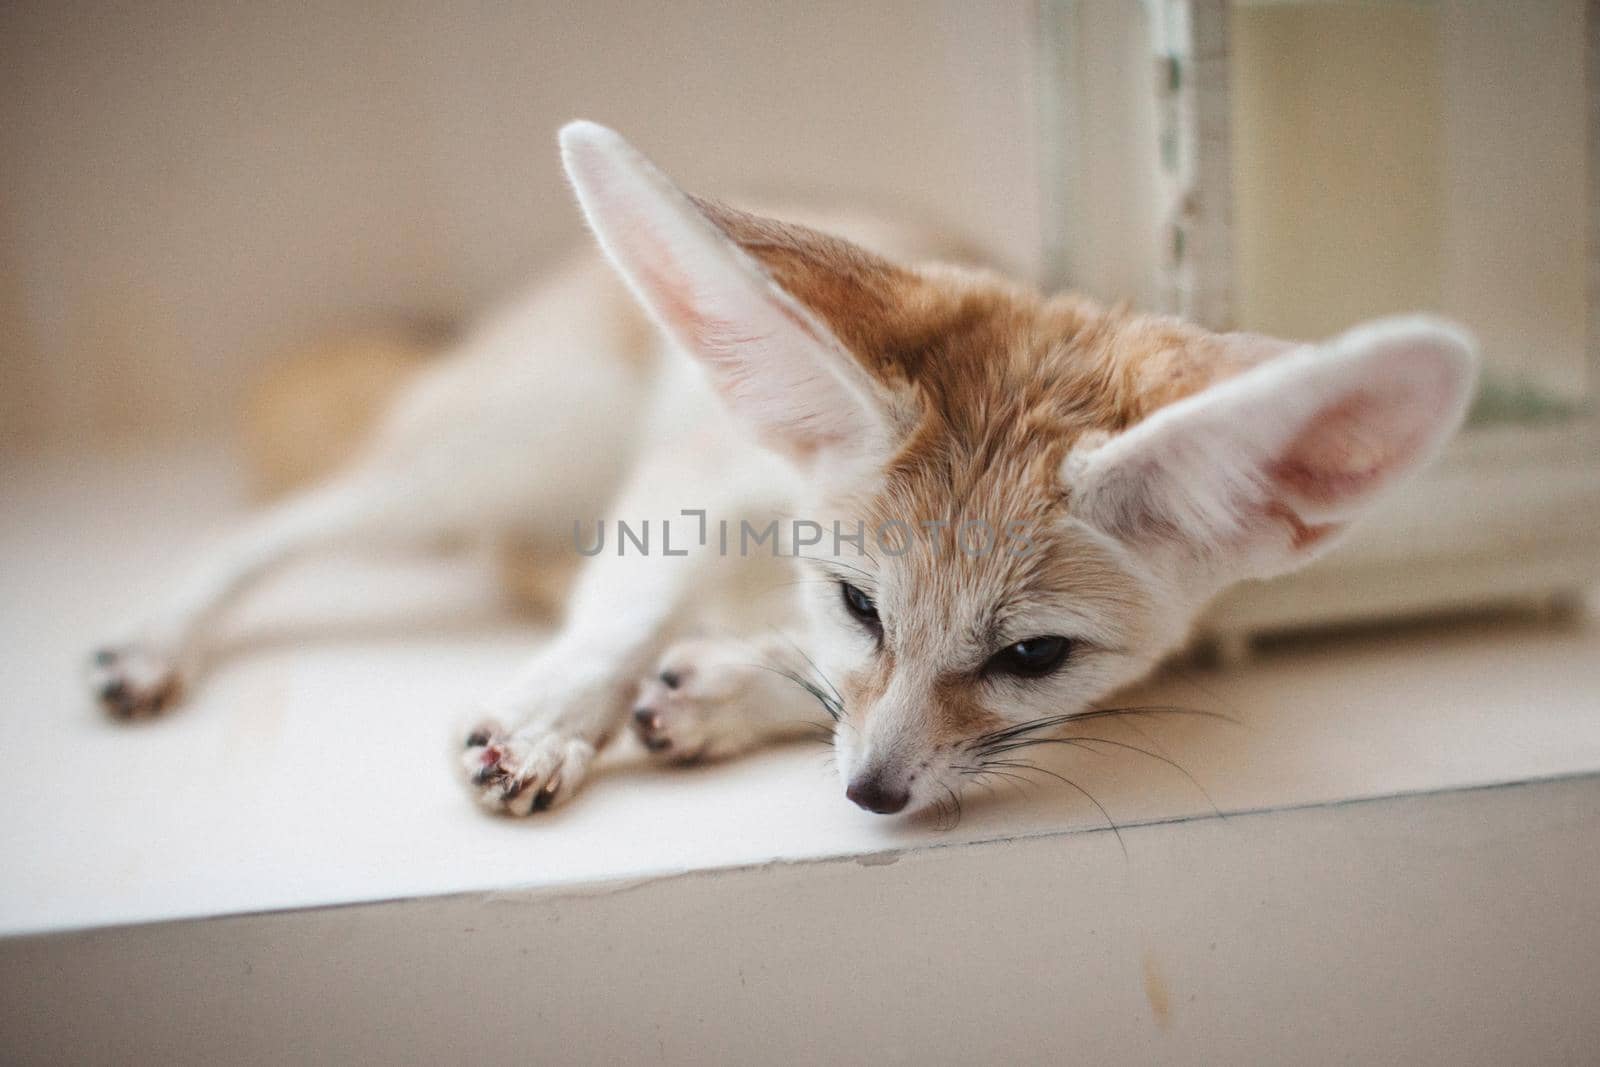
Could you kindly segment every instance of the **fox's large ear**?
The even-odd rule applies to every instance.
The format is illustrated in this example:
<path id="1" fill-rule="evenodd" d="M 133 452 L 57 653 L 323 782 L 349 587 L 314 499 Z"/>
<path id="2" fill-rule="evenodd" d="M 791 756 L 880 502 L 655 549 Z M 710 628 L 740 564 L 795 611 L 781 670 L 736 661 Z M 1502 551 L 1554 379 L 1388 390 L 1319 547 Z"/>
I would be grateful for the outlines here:
<path id="1" fill-rule="evenodd" d="M 1092 451 L 1070 457 L 1064 472 L 1076 515 L 1128 544 L 1166 543 L 1213 565 L 1219 578 L 1263 577 L 1289 570 L 1315 557 L 1387 490 L 1429 461 L 1462 421 L 1476 378 L 1477 358 L 1472 338 L 1451 324 L 1417 317 L 1384 320 L 1358 327 L 1326 343 L 1295 348 L 1233 378 L 1171 404 Z"/>
<path id="2" fill-rule="evenodd" d="M 701 361 L 726 403 L 772 448 L 804 464 L 823 454 L 841 458 L 875 455 L 885 446 L 886 424 L 874 396 L 874 383 L 826 324 L 775 281 L 763 266 L 718 228 L 677 186 L 613 130 L 581 120 L 567 125 L 559 133 L 565 168 L 599 244 L 649 314 L 674 342 Z"/>

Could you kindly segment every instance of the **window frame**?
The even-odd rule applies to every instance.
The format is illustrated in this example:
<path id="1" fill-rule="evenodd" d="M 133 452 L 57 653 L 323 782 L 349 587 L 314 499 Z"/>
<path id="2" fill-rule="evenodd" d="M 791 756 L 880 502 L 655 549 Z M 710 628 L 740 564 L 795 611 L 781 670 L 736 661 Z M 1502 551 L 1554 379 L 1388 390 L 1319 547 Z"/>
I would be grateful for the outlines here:
<path id="1" fill-rule="evenodd" d="M 1589 392 L 1582 412 L 1556 423 L 1484 425 L 1462 431 L 1435 465 L 1386 501 L 1331 554 L 1291 576 L 1237 586 L 1214 604 L 1201 627 L 1225 648 L 1244 648 L 1257 632 L 1362 621 L 1509 601 L 1570 602 L 1586 585 L 1600 581 L 1600 335 L 1600 16 L 1591 5 L 1585 20 L 1588 183 L 1586 348 Z M 1234 285 L 1229 23 L 1230 0 L 1150 0 L 1122 6 L 1113 16 L 1090 0 L 1042 0 L 1040 11 L 1042 145 L 1046 280 L 1055 285 L 1128 291 L 1127 280 L 1095 277 L 1095 264 L 1074 259 L 1074 245 L 1114 237 L 1094 229 L 1126 224 L 1126 214 L 1091 210 L 1085 162 L 1100 155 L 1156 171 L 1146 231 L 1156 235 L 1144 253 L 1142 301 L 1212 327 L 1231 325 Z M 1150 69 L 1129 71 L 1128 93 L 1148 92 L 1155 124 L 1111 131 L 1092 112 L 1107 92 L 1088 78 L 1085 54 L 1108 17 L 1140 20 L 1149 43 Z M 1131 136 L 1155 141 L 1141 150 L 1115 141 Z"/>

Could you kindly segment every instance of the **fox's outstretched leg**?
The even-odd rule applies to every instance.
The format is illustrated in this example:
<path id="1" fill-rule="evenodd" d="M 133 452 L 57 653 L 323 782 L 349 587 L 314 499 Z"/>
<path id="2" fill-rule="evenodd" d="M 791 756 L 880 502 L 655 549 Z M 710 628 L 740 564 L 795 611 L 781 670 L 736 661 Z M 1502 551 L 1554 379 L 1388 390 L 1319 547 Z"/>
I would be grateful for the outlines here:
<path id="1" fill-rule="evenodd" d="M 256 515 L 217 544 L 146 609 L 142 620 L 93 650 L 88 679 L 93 694 L 108 713 L 123 719 L 151 715 L 172 705 L 208 665 L 207 629 L 249 588 L 279 565 L 309 553 L 346 544 L 422 544 L 455 531 L 448 518 L 408 491 L 406 483 L 385 471 L 356 471 L 289 498 Z"/>
<path id="2" fill-rule="evenodd" d="M 491 808 L 523 816 L 565 799 L 580 785 L 597 750 L 624 726 L 639 680 L 684 625 L 726 597 L 726 585 L 755 570 L 770 570 L 775 564 L 723 553 L 714 534 L 701 543 L 681 516 L 682 508 L 703 508 L 711 518 L 770 515 L 791 491 L 773 460 L 727 464 L 739 443 L 699 384 L 692 387 L 697 399 L 666 400 L 647 436 L 655 445 L 642 457 L 610 515 L 651 523 L 657 537 L 648 553 L 611 538 L 581 569 L 560 633 L 483 707 L 484 722 L 468 736 L 462 767 L 481 800 Z M 669 546 L 661 522 L 676 518 Z"/>
<path id="3" fill-rule="evenodd" d="M 141 622 L 99 646 L 91 658 L 90 682 L 97 700 L 119 718 L 149 714 L 171 704 L 207 664 L 206 629 L 224 610 L 259 580 L 290 559 L 338 545 L 426 545 L 463 536 L 505 534 L 553 544 L 576 516 L 592 515 L 614 495 L 634 448 L 634 433 L 648 384 L 654 344 L 614 279 L 598 262 L 580 262 L 546 280 L 535 293 L 493 316 L 455 351 L 442 356 L 400 392 L 354 464 L 321 486 L 274 505 L 247 521 L 146 606 Z"/>

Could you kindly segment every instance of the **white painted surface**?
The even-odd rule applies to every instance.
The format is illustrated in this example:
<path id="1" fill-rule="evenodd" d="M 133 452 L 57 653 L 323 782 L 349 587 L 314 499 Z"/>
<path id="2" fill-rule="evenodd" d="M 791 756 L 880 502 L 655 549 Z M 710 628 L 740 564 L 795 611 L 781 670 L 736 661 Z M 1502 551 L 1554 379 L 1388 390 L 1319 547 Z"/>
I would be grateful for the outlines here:
<path id="1" fill-rule="evenodd" d="M 897 861 L 766 866 L 564 894 L 477 895 L 0 942 L 0 1027 L 7 1059 L 19 1062 L 748 1063 L 1584 1063 L 1600 1048 L 1600 926 L 1594 922 L 1593 874 L 1600 862 L 1600 779 L 1589 778 L 1127 829 L 1125 859 L 1108 833 L 1070 833 L 903 854 Z"/>
<path id="2" fill-rule="evenodd" d="M 100 719 L 76 685 L 79 660 L 109 613 L 136 602 L 224 521 L 236 497 L 226 466 L 212 456 L 153 456 L 118 466 L 55 459 L 9 464 L 0 530 L 0 647 L 4 647 L 4 749 L 0 753 L 0 933 L 20 933 L 446 893 L 629 880 L 668 873 L 1097 828 L 1104 819 L 1084 798 L 1045 778 L 1025 798 L 1002 786 L 994 800 L 973 792 L 959 828 L 870 816 L 847 805 L 819 747 L 780 750 L 722 767 L 656 771 L 625 751 L 568 808 L 522 822 L 479 813 L 453 776 L 452 746 L 472 698 L 500 682 L 539 637 L 537 628 L 494 610 L 494 591 L 475 561 L 330 561 L 305 568 L 266 595 L 234 625 L 239 653 L 169 719 L 122 728 Z M 1126 751 L 1040 753 L 1095 794 L 1119 825 L 1223 811 L 1276 808 L 1600 771 L 1600 629 L 1501 623 L 1417 631 L 1281 650 L 1233 673 L 1186 672 L 1151 691 L 1147 699 L 1224 712 L 1237 724 L 1190 716 L 1154 717 L 1108 737 L 1165 751 L 1210 795 L 1161 761 Z"/>

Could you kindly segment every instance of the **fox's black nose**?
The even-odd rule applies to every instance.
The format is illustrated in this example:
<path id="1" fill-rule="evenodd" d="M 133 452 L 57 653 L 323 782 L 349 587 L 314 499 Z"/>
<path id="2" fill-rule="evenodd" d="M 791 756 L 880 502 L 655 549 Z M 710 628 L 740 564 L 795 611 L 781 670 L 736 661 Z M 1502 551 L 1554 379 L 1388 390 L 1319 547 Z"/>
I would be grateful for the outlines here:
<path id="1" fill-rule="evenodd" d="M 909 801 L 909 790 L 903 787 L 886 785 L 881 777 L 874 775 L 863 775 L 851 782 L 846 791 L 847 798 L 862 808 L 878 814 L 893 814 L 905 808 Z"/>

